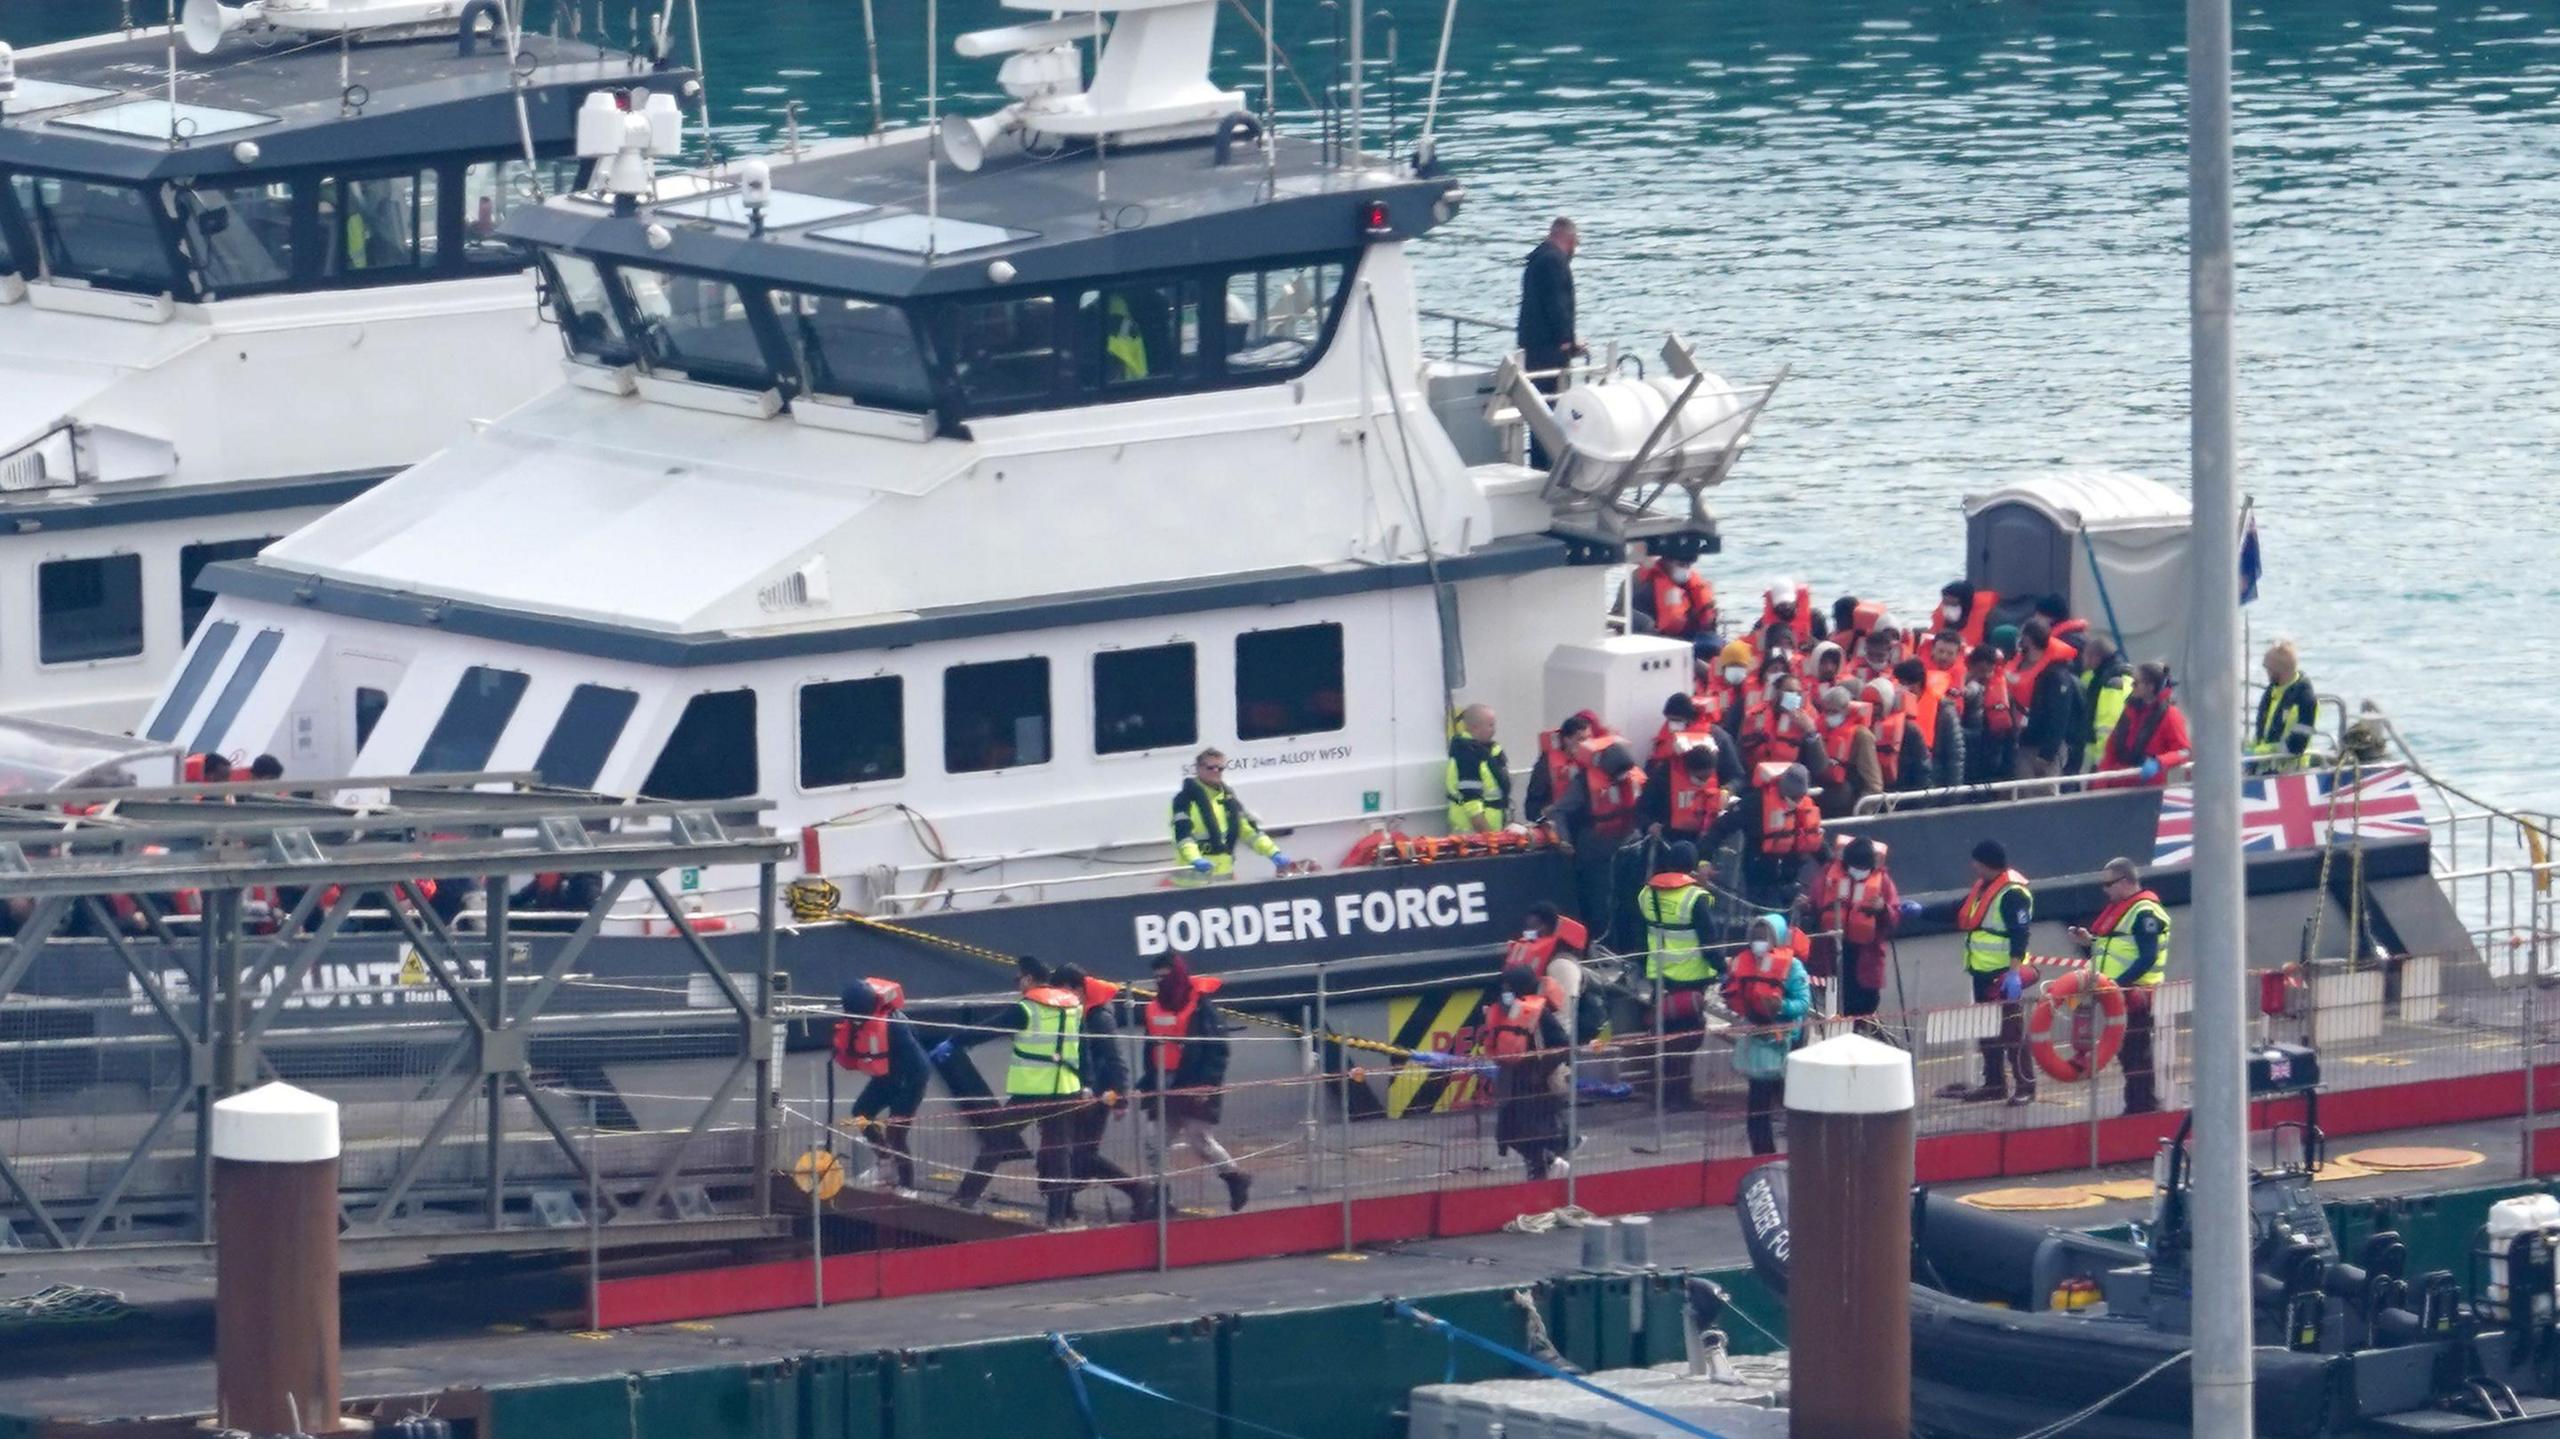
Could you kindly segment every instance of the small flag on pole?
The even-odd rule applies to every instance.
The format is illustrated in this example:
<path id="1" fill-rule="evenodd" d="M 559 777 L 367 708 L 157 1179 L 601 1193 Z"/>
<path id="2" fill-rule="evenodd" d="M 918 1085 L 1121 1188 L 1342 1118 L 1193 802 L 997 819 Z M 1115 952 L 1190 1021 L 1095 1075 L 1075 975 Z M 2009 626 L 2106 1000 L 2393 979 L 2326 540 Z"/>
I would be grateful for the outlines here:
<path id="1" fill-rule="evenodd" d="M 2255 600 L 2263 571 L 2262 556 L 2258 531 L 2252 506 L 2244 509 L 2242 534 L 2238 560 L 2240 595 L 2240 604 L 2245 605 Z"/>

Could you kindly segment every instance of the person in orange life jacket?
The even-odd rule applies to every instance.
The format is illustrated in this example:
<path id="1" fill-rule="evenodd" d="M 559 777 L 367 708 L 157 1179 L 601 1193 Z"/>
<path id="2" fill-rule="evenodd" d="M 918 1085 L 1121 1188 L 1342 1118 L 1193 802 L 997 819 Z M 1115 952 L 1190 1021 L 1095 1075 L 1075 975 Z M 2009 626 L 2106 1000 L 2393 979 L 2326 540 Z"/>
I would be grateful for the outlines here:
<path id="1" fill-rule="evenodd" d="M 1067 1057 L 1079 1047 L 1074 1041 L 1049 1035 L 1049 1011 L 1080 1008 L 1080 999 L 1057 989 L 1048 966 L 1031 955 L 1016 958 L 1018 1001 L 964 1010 L 958 1033 L 928 1053 L 949 1080 L 945 1062 L 989 1040 L 1004 1040 L 1013 1053 L 1004 1105 L 976 1124 L 977 1152 L 954 1195 L 953 1204 L 965 1209 L 979 1203 L 1000 1165 L 1031 1157 L 1051 1223 L 1062 1223 L 1072 1197 L 1072 1116 L 1085 1097 L 1079 1074 L 1062 1072 L 1054 1082 L 1065 1087 L 1037 1096 L 1015 1094 L 1013 1070 L 1025 1064 L 1028 1051 L 1048 1051 L 1056 1068 L 1073 1071 Z M 1037 1150 L 1023 1145 L 1022 1130 L 1036 1125 Z"/>
<path id="2" fill-rule="evenodd" d="M 1883 790 L 1899 789 L 1901 769 L 1910 734 L 1913 703 L 1889 675 L 1869 680 L 1854 694 L 1854 703 L 1864 704 L 1874 733 Z"/>
<path id="3" fill-rule="evenodd" d="M 1747 719 L 1738 738 L 1743 767 L 1754 774 L 1762 764 L 1819 763 L 1820 730 L 1807 699 L 1806 684 L 1792 673 L 1776 672 L 1770 676 L 1770 701 L 1753 718 Z"/>
<path id="4" fill-rule="evenodd" d="M 1546 995 L 1536 974 L 1525 965 L 1506 966 L 1496 992 L 1480 1014 L 1478 1053 L 1494 1061 L 1497 1110 L 1495 1137 L 1497 1153 L 1514 1152 L 1523 1160 L 1528 1180 L 1542 1180 L 1565 1167 L 1561 1095 L 1555 1086 L 1560 1081 L 1568 1083 L 1572 1040 L 1552 999 Z"/>
<path id="5" fill-rule="evenodd" d="M 1959 702 L 1965 757 L 1964 783 L 1980 784 L 2009 778 L 2014 766 L 2016 721 L 2001 652 L 1993 645 L 1977 645 L 1968 655 L 1963 686 L 1955 695 Z"/>
<path id="6" fill-rule="evenodd" d="M 1893 938 L 1900 918 L 1901 898 L 1874 840 L 1862 835 L 1850 839 L 1796 905 L 1801 927 L 1811 932 L 1813 950 L 1817 960 L 1827 952 L 1835 961 L 1828 967 L 1840 984 L 1841 1014 L 1864 1021 L 1879 1009 Z M 1872 1021 L 1859 1025 L 1864 1032 L 1876 1033 Z"/>
<path id="7" fill-rule="evenodd" d="M 2153 1059 L 2154 999 L 2167 968 L 2170 916 L 2155 892 L 2141 884 L 2139 872 L 2130 860 L 2120 857 L 2109 860 L 2102 875 L 2106 906 L 2088 927 L 2073 926 L 2068 934 L 2092 959 L 2092 969 L 2117 984 L 2126 999 L 2126 1027 L 2119 1054 L 2124 1080 L 2124 1113 L 2129 1116 L 2153 1112 L 2158 1108 Z"/>
<path id="8" fill-rule="evenodd" d="M 1932 620 L 1931 628 L 1956 633 L 1966 647 L 1976 647 L 1989 641 L 1990 618 L 1999 601 L 1998 593 L 1987 589 L 1979 589 L 1959 579 L 1941 587 L 1939 608 Z"/>
<path id="9" fill-rule="evenodd" d="M 2101 769 L 2135 771 L 2121 778 L 2092 782 L 2103 787 L 2166 786 L 2173 772 L 2192 758 L 2191 741 L 2185 718 L 2170 696 L 2171 684 L 2167 665 L 2153 660 L 2135 666 L 2132 690 L 2110 738 Z"/>
<path id="10" fill-rule="evenodd" d="M 1825 640 L 1814 645 L 1803 673 L 1808 693 L 1818 698 L 1823 690 L 1834 684 L 1843 683 L 1848 659 L 1845 650 L 1833 641 Z"/>
<path id="11" fill-rule="evenodd" d="M 1900 637 L 1886 625 L 1882 614 L 1875 615 L 1875 627 L 1863 632 L 1849 649 L 1850 658 L 1844 674 L 1854 688 L 1882 678 L 1890 678 L 1895 667 L 1903 656 Z"/>
<path id="12" fill-rule="evenodd" d="M 903 995 L 900 987 L 886 980 L 866 979 L 845 987 L 841 996 L 842 1017 L 833 1028 L 833 1062 L 840 1068 L 868 1075 L 868 1081 L 853 1102 L 851 1116 L 854 1130 L 893 1159 L 899 1197 L 914 1198 L 916 1182 L 910 1130 L 929 1087 L 932 1066 L 903 1011 Z"/>
<path id="13" fill-rule="evenodd" d="M 1633 632 L 1682 639 L 1714 634 L 1718 621 L 1713 585 L 1696 573 L 1688 560 L 1658 556 L 1649 559 L 1635 572 L 1630 585 L 1630 609 Z"/>
<path id="14" fill-rule="evenodd" d="M 510 926 L 535 930 L 572 931 L 578 928 L 586 912 L 601 894 L 601 875 L 540 872 L 509 894 Z"/>
<path id="15" fill-rule="evenodd" d="M 2042 615 L 2031 616 L 2020 631 L 2017 657 L 2008 669 L 2009 692 L 2019 715 L 2013 778 L 2027 780 L 2060 777 L 2077 723 L 2081 694 L 2072 666 L 2077 652 L 2052 639 L 2050 622 Z"/>
<path id="16" fill-rule="evenodd" d="M 1853 812 L 1857 800 L 1883 790 L 1882 772 L 1870 710 L 1853 701 L 1848 687 L 1835 683 L 1821 691 L 1820 748 L 1806 757 L 1818 766 L 1819 810 L 1826 819 L 1844 818 Z"/>
<path id="17" fill-rule="evenodd" d="M 1554 904 L 1541 901 L 1526 911 L 1520 935 L 1505 944 L 1502 959 L 1504 968 L 1524 965 L 1539 977 L 1542 992 L 1550 999 L 1569 1033 L 1577 1034 L 1597 1028 L 1598 1015 L 1590 1026 L 1582 1025 L 1579 1014 L 1585 992 L 1583 962 L 1587 957 L 1588 931 L 1580 921 L 1564 917 Z"/>
<path id="18" fill-rule="evenodd" d="M 1646 775 L 1633 750 L 1622 740 L 1594 736 L 1582 743 L 1584 761 L 1560 798 L 1550 808 L 1549 817 L 1578 848 L 1613 849 L 1635 831 Z"/>
<path id="19" fill-rule="evenodd" d="M 1646 949 L 1644 975 L 1651 989 L 1645 1027 L 1663 1035 L 1657 1054 L 1639 1070 L 1637 1087 L 1664 1107 L 1675 1110 L 1693 1109 L 1694 1057 L 1704 1044 L 1705 994 L 1720 974 L 1721 952 L 1716 946 L 1715 897 L 1705 884 L 1714 869 L 1690 843 L 1675 841 L 1652 850 L 1651 873 L 1636 902 Z M 1650 1035 L 1638 1047 L 1651 1048 Z"/>
<path id="20" fill-rule="evenodd" d="M 1684 738 L 1675 754 L 1650 766 L 1640 811 L 1640 822 L 1652 837 L 1700 842 L 1726 802 L 1726 797 L 1741 788 L 1741 769 L 1729 743 L 1710 726 L 1703 734 Z"/>
<path id="21" fill-rule="evenodd" d="M 1647 759 L 1648 766 L 1658 765 L 1671 758 L 1678 750 L 1681 739 L 1712 731 L 1713 725 L 1702 720 L 1694 697 L 1686 692 L 1678 692 L 1666 699 L 1662 708 L 1663 722 L 1656 732 Z"/>
<path id="22" fill-rule="evenodd" d="M 1805 962 L 1806 937 L 1780 914 L 1765 913 L 1752 920 L 1743 949 L 1733 956 L 1722 979 L 1722 1002 L 1748 1031 L 1734 1038 L 1733 1064 L 1746 1081 L 1746 1130 L 1753 1155 L 1775 1153 L 1774 1119 L 1783 1102 L 1787 1054 L 1802 1040 L 1801 1022 L 1810 1011 L 1810 976 Z"/>
<path id="23" fill-rule="evenodd" d="M 1523 819 L 1532 824 L 1541 822 L 1565 791 L 1581 764 L 1580 746 L 1593 735 L 1607 735 L 1607 731 L 1592 711 L 1582 710 L 1566 718 L 1558 728 L 1540 735 L 1538 760 L 1529 779 L 1522 810 Z"/>
<path id="24" fill-rule="evenodd" d="M 1802 871 L 1821 850 L 1822 823 L 1807 769 L 1801 764 L 1778 765 L 1770 761 L 1754 768 L 1752 787 L 1737 804 L 1728 807 L 1711 828 L 1701 851 L 1711 853 L 1733 835 L 1742 837 L 1744 890 L 1755 908 L 1786 911 L 1799 889 Z"/>
<path id="25" fill-rule="evenodd" d="M 2005 849 L 1997 840 L 1984 839 L 1970 852 L 1975 881 L 1961 899 L 1926 907 L 1905 900 L 1900 911 L 1904 922 L 1926 915 L 1952 922 L 1962 935 L 1964 964 L 1974 1003 L 1999 1003 L 2000 1027 L 1996 1038 L 1977 1041 L 1982 1068 L 1981 1083 L 1969 1087 L 1961 1081 L 1940 1088 L 1939 1096 L 1974 1102 L 2006 1098 L 2013 1106 L 2031 1102 L 2035 1093 L 2035 1070 L 2024 1042 L 2023 974 L 2033 916 L 2033 896 L 2025 878 L 2009 867 Z"/>
<path id="26" fill-rule="evenodd" d="M 1792 635 L 1794 648 L 1799 651 L 1808 649 L 1829 632 L 1822 616 L 1812 602 L 1809 587 L 1784 576 L 1773 578 L 1764 594 L 1764 607 L 1757 627 L 1764 633 L 1774 628 L 1783 628 Z"/>
<path id="27" fill-rule="evenodd" d="M 1726 643 L 1710 662 L 1699 661 L 1700 674 L 1691 692 L 1701 715 L 1731 735 L 1737 735 L 1746 711 L 1756 656 L 1746 641 L 1736 640 Z"/>
<path id="28" fill-rule="evenodd" d="M 1959 701 L 1949 690 L 1951 676 L 1933 671 L 1920 659 L 1906 658 L 1896 664 L 1893 677 L 1903 701 L 1906 721 L 1901 759 L 1893 788 L 1909 791 L 1956 786 L 1964 781 L 1963 750 Z"/>
<path id="29" fill-rule="evenodd" d="M 1241 1170 L 1213 1132 L 1223 1113 L 1223 1092 L 1229 1065 L 1229 1047 L 1213 998 L 1221 983 L 1214 977 L 1194 977 L 1182 956 L 1162 953 L 1151 961 L 1158 988 L 1142 1015 L 1146 1034 L 1138 1089 L 1152 1097 L 1149 1111 L 1159 1117 L 1159 1127 L 1149 1136 L 1150 1158 L 1160 1172 L 1169 1149 L 1179 1144 L 1214 1167 L 1228 1191 L 1231 1213 L 1247 1204 L 1251 1178 Z"/>
<path id="30" fill-rule="evenodd" d="M 1089 977 L 1072 963 L 1058 965 L 1052 973 L 1053 985 L 1079 996 L 1083 1002 L 1079 1065 L 1086 1089 L 1093 1097 L 1069 1116 L 1072 1134 L 1068 1170 L 1081 1187 L 1098 1183 L 1118 1189 L 1130 1201 L 1132 1222 L 1154 1218 L 1156 1194 L 1102 1155 L 1102 1142 L 1113 1113 L 1126 1108 L 1132 1091 L 1131 1076 L 1120 1035 L 1119 986 Z M 1065 1208 L 1067 1221 L 1075 1219 L 1072 1190 Z"/>

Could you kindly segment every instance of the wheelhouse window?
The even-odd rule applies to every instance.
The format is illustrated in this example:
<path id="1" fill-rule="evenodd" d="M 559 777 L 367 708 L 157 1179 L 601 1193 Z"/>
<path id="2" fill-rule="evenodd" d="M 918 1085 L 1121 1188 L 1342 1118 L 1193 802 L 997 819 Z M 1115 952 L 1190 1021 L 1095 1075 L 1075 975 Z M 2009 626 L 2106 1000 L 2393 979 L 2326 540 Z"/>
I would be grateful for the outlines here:
<path id="1" fill-rule="evenodd" d="M 178 201 L 185 247 L 206 289 L 217 294 L 280 287 L 294 280 L 294 186 L 288 180 L 261 184 L 201 187 L 180 193 Z"/>
<path id="2" fill-rule="evenodd" d="M 1084 381 L 1107 391 L 1149 385 L 1161 385 L 1199 378 L 1198 285 L 1191 282 L 1168 281 L 1084 291 L 1076 307 Z"/>
<path id="3" fill-rule="evenodd" d="M 282 643 L 282 631 L 265 628 L 255 636 L 228 678 L 189 747 L 192 752 L 207 753 L 217 750 Z"/>
<path id="4" fill-rule="evenodd" d="M 227 620 L 210 626 L 196 645 L 145 732 L 149 739 L 161 742 L 173 741 L 188 714 L 192 711 L 237 636 L 237 626 Z"/>
<path id="5" fill-rule="evenodd" d="M 435 265 L 438 251 L 438 180 L 434 170 L 365 178 L 326 178 L 319 182 L 318 216 L 323 245 L 322 275 L 342 279 L 402 278 L 410 271 Z"/>
<path id="6" fill-rule="evenodd" d="M 602 269 L 593 262 L 577 255 L 555 252 L 546 256 L 552 300 L 565 345 L 574 357 L 614 366 L 633 363 L 635 356 L 610 297 Z"/>
<path id="7" fill-rule="evenodd" d="M 1095 753 L 1110 754 L 1191 745 L 1197 741 L 1196 650 L 1192 644 L 1174 644 L 1097 653 L 1093 660 Z"/>
<path id="8" fill-rule="evenodd" d="M 500 233 L 504 220 L 518 208 L 540 204 L 540 198 L 573 192 L 580 175 L 581 162 L 574 158 L 545 159 L 529 163 L 520 158 L 472 163 L 463 170 L 461 183 L 463 260 L 470 265 L 512 269 L 524 263 L 522 251 Z"/>
<path id="9" fill-rule="evenodd" d="M 413 765 L 412 773 L 466 773 L 483 769 L 523 696 L 529 678 L 523 672 L 476 666 L 467 669 Z"/>
<path id="10" fill-rule="evenodd" d="M 801 789 L 810 790 L 903 778 L 903 680 L 895 675 L 806 685 L 799 692 L 799 780 Z"/>
<path id="11" fill-rule="evenodd" d="M 1345 267 L 1336 262 L 1247 271 L 1229 276 L 1226 288 L 1226 326 L 1225 367 L 1230 374 L 1250 374 L 1298 369 L 1314 358 L 1341 299 Z"/>
<path id="12" fill-rule="evenodd" d="M 46 274 L 109 289 L 155 294 L 174 290 L 170 247 L 150 194 L 140 187 L 59 177 L 12 174 L 13 193 L 37 244 Z"/>
<path id="13" fill-rule="evenodd" d="M 799 371 L 795 380 L 801 392 L 875 408 L 919 412 L 932 408 L 933 388 L 910 319 L 901 307 L 853 297 L 776 290 L 771 300 Z"/>
<path id="14" fill-rule="evenodd" d="M 1049 400 L 1059 388 L 1063 374 L 1059 345 L 1056 302 L 1048 295 L 1031 295 L 992 302 L 955 304 L 944 311 L 951 376 L 970 411 L 989 412 L 1032 407 Z"/>
<path id="15" fill-rule="evenodd" d="M 388 707 L 389 695 L 387 691 L 372 687 L 357 687 L 352 694 L 352 720 L 355 751 L 360 753 L 367 744 Z"/>
<path id="16" fill-rule="evenodd" d="M 1345 725 L 1343 634 L 1340 624 L 1321 624 L 1243 634 L 1236 641 L 1237 734 L 1246 741 L 1339 730 Z"/>
<path id="17" fill-rule="evenodd" d="M 579 789 L 592 788 L 636 707 L 638 695 L 631 690 L 581 683 L 573 691 L 534 765 L 545 783 Z"/>
<path id="18" fill-rule="evenodd" d="M 643 796 L 669 800 L 724 800 L 754 795 L 758 788 L 755 693 L 751 689 L 698 694 L 691 699 L 641 788 Z"/>
<path id="19" fill-rule="evenodd" d="M 201 586 L 199 581 L 204 569 L 213 563 L 252 558 L 276 538 L 270 536 L 186 545 L 181 549 L 179 571 L 182 614 L 182 638 L 192 637 L 216 598 L 214 592 Z"/>
<path id="20" fill-rule="evenodd" d="M 980 772 L 1043 764 L 1051 758 L 1051 719 L 1048 660 L 1041 657 L 953 667 L 944 673 L 944 724 L 945 768 L 948 773 Z"/>
<path id="21" fill-rule="evenodd" d="M 60 664 L 127 657 L 140 654 L 144 646 L 141 558 L 137 554 L 50 561 L 38 566 L 39 656 L 41 664 Z"/>
<path id="22" fill-rule="evenodd" d="M 622 266 L 618 274 L 626 283 L 641 356 L 652 371 L 669 372 L 697 381 L 763 388 L 772 383 L 770 368 L 749 311 L 736 286 L 724 279 Z"/>

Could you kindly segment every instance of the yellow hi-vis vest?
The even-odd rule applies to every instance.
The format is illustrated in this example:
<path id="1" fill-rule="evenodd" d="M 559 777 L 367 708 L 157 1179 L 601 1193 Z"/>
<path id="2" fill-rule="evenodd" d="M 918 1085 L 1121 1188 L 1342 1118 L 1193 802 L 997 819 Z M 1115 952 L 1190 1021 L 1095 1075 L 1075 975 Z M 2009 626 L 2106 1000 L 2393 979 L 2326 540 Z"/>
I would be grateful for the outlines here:
<path id="1" fill-rule="evenodd" d="M 1149 374 L 1146 346 L 1125 298 L 1117 293 L 1108 298 L 1105 309 L 1105 334 L 1103 343 L 1105 351 L 1119 367 L 1118 381 L 1144 380 Z"/>
<path id="2" fill-rule="evenodd" d="M 2092 942 L 2091 953 L 2092 967 L 2099 976 L 2117 982 L 2139 960 L 2138 942 L 2131 931 L 2133 922 L 2146 913 L 2157 918 L 2160 928 L 2155 962 L 2137 983 L 2140 988 L 2163 984 L 2168 963 L 2172 919 L 2166 908 L 2150 890 L 2142 890 L 2125 902 L 2109 905 L 2091 925 Z"/>
<path id="3" fill-rule="evenodd" d="M 1068 991 L 1047 987 L 1030 990 L 1021 998 L 1025 1024 L 1012 1043 L 1012 1060 L 1007 1072 L 1006 1087 L 1007 1096 L 1051 1098 L 1075 1094 L 1083 1087 L 1079 1069 L 1082 1005 L 1077 997 Z"/>
<path id="4" fill-rule="evenodd" d="M 2032 895 L 2023 876 L 2012 870 L 2005 870 L 1990 880 L 1977 882 L 1958 911 L 1957 926 L 1963 933 L 1963 954 L 1966 971 L 1974 973 L 1996 973 L 2011 967 L 2011 953 L 2008 930 L 2002 915 L 2001 899 L 2012 889 L 2026 894 L 2032 917 Z"/>
<path id="5" fill-rule="evenodd" d="M 1701 902 L 1710 902 L 1705 891 L 1696 885 L 1660 886 L 1649 883 L 1639 895 L 1638 908 L 1648 927 L 1647 979 L 1676 984 L 1706 984 L 1713 976 L 1712 968 L 1699 945 L 1694 926 L 1694 912 Z"/>

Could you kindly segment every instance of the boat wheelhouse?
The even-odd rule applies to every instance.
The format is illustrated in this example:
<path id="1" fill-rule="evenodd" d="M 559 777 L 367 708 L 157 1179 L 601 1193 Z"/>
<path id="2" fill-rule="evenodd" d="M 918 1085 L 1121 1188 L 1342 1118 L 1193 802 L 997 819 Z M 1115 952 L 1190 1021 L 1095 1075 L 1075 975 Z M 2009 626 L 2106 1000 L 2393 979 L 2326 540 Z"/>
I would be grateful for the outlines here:
<path id="1" fill-rule="evenodd" d="M 552 343 L 530 304 L 529 255 L 500 229 L 508 214 L 577 183 L 573 119 L 584 96 L 656 87 L 672 103 L 691 75 L 597 43 L 507 32 L 488 0 L 274 0 L 233 10 L 196 0 L 179 32 L 154 27 L 75 40 L 0 57 L 0 576 L 0 711 L 113 728 L 129 728 L 201 623 L 212 596 L 198 584 L 204 566 L 245 555 L 534 394 L 554 379 Z"/>

